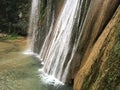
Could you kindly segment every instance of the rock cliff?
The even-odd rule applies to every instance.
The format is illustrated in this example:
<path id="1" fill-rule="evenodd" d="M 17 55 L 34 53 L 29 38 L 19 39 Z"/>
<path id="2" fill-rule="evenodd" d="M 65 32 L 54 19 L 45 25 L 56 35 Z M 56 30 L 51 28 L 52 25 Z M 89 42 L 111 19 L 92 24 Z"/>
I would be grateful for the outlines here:
<path id="1" fill-rule="evenodd" d="M 118 0 L 104 0 L 106 1 L 101 0 L 97 1 L 99 0 L 91 0 L 89 8 L 87 14 L 86 18 L 82 27 L 82 33 L 76 53 L 74 56 L 73 61 L 71 64 L 71 72 L 73 72 L 69 74 L 72 74 L 72 78 L 74 79 L 75 75 L 79 68 L 80 67 L 82 67 L 86 61 L 88 57 L 91 52 L 91 50 L 99 37 L 103 31 L 105 27 L 108 23 L 116 10 L 117 6 L 118 8 L 119 2 Z"/>
<path id="2" fill-rule="evenodd" d="M 120 71 L 119 65 L 120 55 L 119 51 L 120 39 L 119 40 L 120 34 L 120 15 L 120 6 L 119 6 L 114 15 L 103 31 L 99 36 L 95 43 L 93 44 L 91 50 L 89 52 L 89 56 L 87 53 L 87 57 L 85 54 L 85 58 L 82 58 L 85 60 L 81 67 L 80 67 L 79 71 L 75 77 L 74 84 L 74 90 L 118 90 L 120 89 L 119 80 L 120 74 L 119 69 Z"/>

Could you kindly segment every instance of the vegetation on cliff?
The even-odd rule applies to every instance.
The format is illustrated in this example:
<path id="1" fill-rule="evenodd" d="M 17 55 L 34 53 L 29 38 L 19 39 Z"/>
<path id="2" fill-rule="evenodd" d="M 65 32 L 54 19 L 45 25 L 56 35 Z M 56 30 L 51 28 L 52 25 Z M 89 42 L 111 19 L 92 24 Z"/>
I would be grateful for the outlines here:
<path id="1" fill-rule="evenodd" d="M 120 57 L 120 26 L 118 24 L 116 28 L 118 31 L 116 33 L 116 37 L 118 42 L 117 43 L 115 47 L 114 52 L 117 56 L 118 57 Z"/>
<path id="2" fill-rule="evenodd" d="M 109 70 L 103 81 L 103 83 L 101 83 L 101 89 L 99 90 L 104 90 L 102 89 L 107 90 L 119 90 L 120 88 L 120 22 L 116 23 L 116 30 L 115 28 L 116 34 L 115 33 L 116 39 L 116 43 L 114 47 L 113 46 L 113 50 L 110 57 L 108 62 L 107 63 L 107 64 L 109 68 Z M 119 18 L 118 21 L 120 21 L 120 16 L 117 18 Z"/>
<path id="3" fill-rule="evenodd" d="M 120 16 L 120 6 L 116 11 L 115 15 L 113 17 L 104 30 L 97 41 L 93 47 L 93 48 L 90 53 L 90 54 L 87 59 L 85 63 L 82 68 L 81 68 L 76 76 L 74 85 L 74 89 L 77 90 L 119 90 L 120 88 L 120 54 L 120 35 Z"/>

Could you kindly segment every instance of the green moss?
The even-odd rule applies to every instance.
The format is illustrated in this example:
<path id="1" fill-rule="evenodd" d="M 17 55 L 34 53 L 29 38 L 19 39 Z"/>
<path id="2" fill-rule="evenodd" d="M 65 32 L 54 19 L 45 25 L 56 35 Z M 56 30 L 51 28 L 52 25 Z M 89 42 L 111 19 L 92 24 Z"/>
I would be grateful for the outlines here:
<path id="1" fill-rule="evenodd" d="M 118 42 L 115 47 L 114 52 L 119 58 L 120 56 L 120 42 Z"/>
<path id="2" fill-rule="evenodd" d="M 100 74 L 98 71 L 100 70 L 101 60 L 100 62 L 98 58 L 97 61 L 96 59 L 93 65 L 92 64 L 91 70 L 90 70 L 88 75 L 86 76 L 84 81 L 83 84 L 82 89 L 80 90 L 89 90 L 89 89 L 93 84 L 94 83 L 95 83 L 97 79 Z M 100 56 L 101 58 L 101 55 Z"/>
<path id="3" fill-rule="evenodd" d="M 117 57 L 114 53 L 113 51 L 112 55 L 107 63 L 108 67 L 107 65 L 108 72 L 105 76 L 103 80 L 103 82 L 102 80 L 100 86 L 98 90 L 120 90 L 119 83 L 119 79 L 120 71 L 119 72 L 120 68 L 119 64 L 120 66 L 119 60 L 120 62 L 119 57 Z"/>
<path id="4" fill-rule="evenodd" d="M 120 57 L 120 29 L 118 27 L 117 30 L 116 35 L 117 43 L 114 49 L 114 53 L 119 57 Z"/>
<path id="5" fill-rule="evenodd" d="M 120 29 L 119 31 L 117 27 L 116 29 L 116 44 L 113 48 L 113 51 L 112 51 L 108 60 L 106 63 L 106 70 L 108 70 L 108 71 L 103 79 L 100 84 L 100 86 L 98 90 L 120 90 L 119 84 L 120 82 L 119 78 L 120 80 Z"/>

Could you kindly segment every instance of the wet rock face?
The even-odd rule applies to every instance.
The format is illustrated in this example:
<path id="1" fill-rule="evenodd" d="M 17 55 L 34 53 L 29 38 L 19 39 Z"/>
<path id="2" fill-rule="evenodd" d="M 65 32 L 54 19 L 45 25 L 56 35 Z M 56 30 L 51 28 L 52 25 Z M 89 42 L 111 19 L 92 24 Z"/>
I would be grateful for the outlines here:
<path id="1" fill-rule="evenodd" d="M 79 54 L 80 52 L 83 56 L 81 57 L 85 60 L 83 60 L 84 63 L 86 59 L 90 52 L 90 51 L 92 48 L 94 44 L 97 40 L 100 35 L 109 21 L 113 15 L 115 11 L 118 6 L 119 2 L 118 0 L 105 0 L 107 1 L 98 0 L 100 1 L 96 0 L 92 0 L 90 6 L 89 11 L 88 11 L 85 23 L 82 29 L 83 29 L 83 32 L 80 43 L 79 44 Z"/>
<path id="2" fill-rule="evenodd" d="M 117 41 L 118 43 L 118 39 L 116 37 L 116 32 L 117 34 L 119 29 L 118 28 L 116 28 L 120 26 L 119 20 L 120 22 L 120 7 L 119 7 L 111 20 L 107 25 L 96 41 L 91 45 L 93 45 L 90 52 L 89 50 L 89 53 L 86 59 L 79 70 L 79 71 L 76 76 L 74 82 L 74 90 L 104 90 L 102 89 L 111 90 L 115 90 L 119 89 L 118 80 L 117 80 L 119 77 L 118 63 L 117 63 L 119 60 L 119 56 L 116 56 L 115 52 L 114 51 L 116 44 Z M 108 1 L 108 3 L 109 5 L 111 1 Z M 118 1 L 116 1 L 116 4 L 118 4 Z M 115 4 L 114 0 L 112 3 Z M 115 71 L 110 71 L 113 70 Z M 83 59 L 84 61 L 84 58 Z"/>
<path id="3" fill-rule="evenodd" d="M 29 20 L 29 12 L 30 8 L 31 0 L 23 0 L 25 1 L 19 0 L 0 0 L 0 32 L 4 33 L 15 34 L 23 35 L 27 35 L 27 32 Z"/>

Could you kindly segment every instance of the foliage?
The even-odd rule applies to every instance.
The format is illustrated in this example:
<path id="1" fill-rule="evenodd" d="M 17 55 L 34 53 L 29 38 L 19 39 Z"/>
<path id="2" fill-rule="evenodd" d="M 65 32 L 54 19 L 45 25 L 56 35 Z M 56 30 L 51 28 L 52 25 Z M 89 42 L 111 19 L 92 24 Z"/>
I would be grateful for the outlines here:
<path id="1" fill-rule="evenodd" d="M 102 84 L 101 82 L 101 86 L 99 90 L 120 90 L 120 85 L 119 87 L 120 80 L 119 82 L 120 78 L 120 31 L 119 26 L 120 28 L 120 23 L 119 23 L 116 28 L 116 44 L 113 49 L 113 51 L 110 57 L 109 56 L 109 61 L 107 63 L 107 67 L 109 71 L 108 72 L 104 78 Z"/>
<path id="2" fill-rule="evenodd" d="M 120 43 L 116 43 L 118 44 L 116 45 L 114 51 L 117 56 L 120 57 Z"/>
<path id="3" fill-rule="evenodd" d="M 116 35 L 117 43 L 115 47 L 114 52 L 119 58 L 120 56 L 120 29 L 118 29 Z"/>
<path id="4" fill-rule="evenodd" d="M 117 56 L 113 53 L 111 57 L 110 61 L 108 61 L 108 66 L 109 70 L 107 74 L 104 78 L 104 81 L 102 82 L 101 89 L 99 90 L 119 90 L 120 89 L 119 85 L 120 73 L 119 69 L 120 71 L 120 65 L 119 67 L 120 63 L 119 61 L 120 61 L 118 56 Z"/>
<path id="5" fill-rule="evenodd" d="M 30 1 L 28 0 L 0 0 L 0 32 L 9 33 L 9 34 L 13 33 L 18 34 L 23 34 L 27 33 L 25 31 L 27 28 L 28 19 L 29 15 L 28 17 L 28 12 L 30 5 Z M 23 23 L 24 25 L 23 27 L 20 23 Z M 20 18 L 20 14 L 22 15 Z"/>

